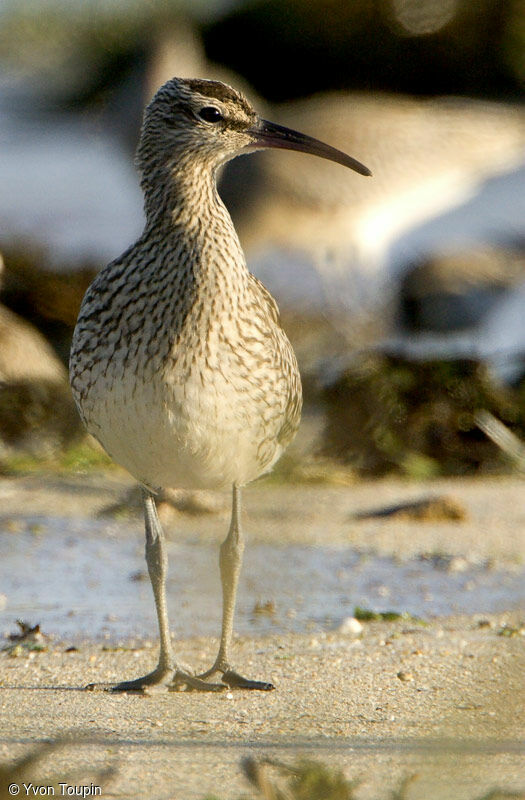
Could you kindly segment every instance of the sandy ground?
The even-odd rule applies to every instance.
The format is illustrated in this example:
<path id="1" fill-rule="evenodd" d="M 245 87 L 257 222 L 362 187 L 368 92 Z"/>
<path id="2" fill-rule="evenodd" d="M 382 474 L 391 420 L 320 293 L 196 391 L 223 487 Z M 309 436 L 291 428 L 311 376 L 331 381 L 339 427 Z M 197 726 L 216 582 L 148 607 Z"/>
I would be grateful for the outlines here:
<path id="1" fill-rule="evenodd" d="M 404 621 L 365 623 L 361 636 L 329 633 L 236 640 L 236 667 L 252 676 L 272 680 L 277 689 L 270 693 L 226 692 L 218 694 L 172 693 L 142 697 L 82 691 L 85 683 L 133 677 L 151 668 L 155 660 L 155 643 L 135 649 L 106 650 L 90 642 L 69 653 L 65 644 L 54 644 L 45 652 L 0 653 L 0 762 L 8 765 L 41 743 L 70 732 L 76 741 L 28 768 L 27 776 L 18 782 L 21 797 L 28 796 L 22 781 L 45 787 L 52 780 L 102 788 L 96 796 L 161 800 L 203 800 L 207 795 L 229 800 L 251 793 L 239 766 L 243 756 L 272 756 L 291 763 L 300 755 L 322 760 L 343 768 L 348 777 L 362 780 L 355 796 L 364 800 L 390 798 L 403 776 L 418 774 L 407 792 L 407 800 L 474 800 L 493 787 L 524 791 L 525 777 L 522 741 L 525 700 L 522 614 L 515 612 L 434 620 L 429 626 Z M 522 480 L 515 478 L 412 484 L 394 481 L 333 487 L 286 487 L 265 483 L 246 491 L 246 526 L 251 540 L 347 543 L 362 551 L 408 558 L 419 552 L 439 552 L 473 561 L 489 561 L 516 568 L 525 561 L 525 494 Z M 1 517 L 4 522 L 32 514 L 72 516 L 95 514 L 122 497 L 130 482 L 119 476 L 4 479 L 0 485 Z M 448 495 L 464 509 L 464 521 L 373 518 L 356 521 L 355 514 L 430 495 Z M 227 512 L 227 499 L 224 511 L 203 517 L 177 516 L 168 524 L 169 533 L 206 540 L 223 536 Z M 209 638 L 179 642 L 180 657 L 197 668 L 209 665 L 217 644 Z M 110 765 L 117 770 L 112 778 L 96 773 Z M 288 580 L 287 565 L 283 563 L 283 580 Z"/>

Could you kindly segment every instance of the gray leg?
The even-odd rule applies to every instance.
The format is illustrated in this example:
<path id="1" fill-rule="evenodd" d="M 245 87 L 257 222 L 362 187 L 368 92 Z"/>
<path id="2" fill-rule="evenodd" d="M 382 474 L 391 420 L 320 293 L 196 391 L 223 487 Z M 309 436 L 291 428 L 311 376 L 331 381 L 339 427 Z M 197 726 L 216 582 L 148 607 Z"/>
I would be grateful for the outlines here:
<path id="1" fill-rule="evenodd" d="M 223 682 L 232 687 L 263 690 L 270 690 L 275 687 L 270 683 L 246 679 L 231 669 L 229 657 L 233 630 L 233 624 L 237 590 L 244 549 L 244 539 L 240 522 L 241 504 L 241 488 L 234 484 L 233 490 L 231 522 L 229 532 L 220 549 L 220 567 L 223 601 L 222 626 L 219 650 L 216 660 L 212 668 L 200 677 L 205 678 L 221 672 Z"/>
<path id="2" fill-rule="evenodd" d="M 186 685 L 190 688 L 199 690 L 214 691 L 222 690 L 225 686 L 207 683 L 178 668 L 174 658 L 170 636 L 165 587 L 168 562 L 163 531 L 159 520 L 153 495 L 148 490 L 143 490 L 143 500 L 146 540 L 145 555 L 154 596 L 158 620 L 160 643 L 159 661 L 156 668 L 150 673 L 134 680 L 122 682 L 114 686 L 101 686 L 112 691 L 123 692 L 143 691 L 154 686 L 169 688 L 180 685 Z M 87 688 L 97 688 L 95 684 Z"/>
<path id="3" fill-rule="evenodd" d="M 145 547 L 145 555 L 154 596 L 159 628 L 160 648 L 158 665 L 152 672 L 138 679 L 123 682 L 113 687 L 113 691 L 137 691 L 146 687 L 165 683 L 172 678 L 176 667 L 174 659 L 169 629 L 165 589 L 168 561 L 166 551 L 164 534 L 159 520 L 153 495 L 149 491 L 143 490 L 143 502 L 146 540 Z"/>
<path id="4" fill-rule="evenodd" d="M 166 551 L 164 534 L 159 520 L 155 503 L 153 496 L 148 491 L 143 491 L 143 504 L 144 508 L 146 541 L 145 546 L 145 555 L 154 596 L 159 627 L 160 645 L 159 660 L 157 670 L 161 672 L 166 672 L 174 668 L 174 660 L 169 629 L 165 588 L 168 563 Z"/>

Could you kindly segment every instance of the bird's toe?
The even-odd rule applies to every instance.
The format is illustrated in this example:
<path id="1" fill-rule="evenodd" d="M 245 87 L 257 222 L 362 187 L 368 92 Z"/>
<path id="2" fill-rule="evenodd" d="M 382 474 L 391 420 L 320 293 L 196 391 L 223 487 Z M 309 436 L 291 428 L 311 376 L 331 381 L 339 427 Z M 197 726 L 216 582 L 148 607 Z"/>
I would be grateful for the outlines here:
<path id="1" fill-rule="evenodd" d="M 222 681 L 230 688 L 266 691 L 271 691 L 275 689 L 275 687 L 271 682 L 254 680 L 246 678 L 235 671 L 228 668 L 222 675 Z"/>
<path id="2" fill-rule="evenodd" d="M 129 693 L 148 694 L 167 691 L 175 671 L 173 668 L 158 668 L 145 675 L 135 679 L 127 681 L 123 681 L 115 684 L 111 683 L 96 683 L 88 684 L 84 689 L 88 691 L 105 691 L 113 693 Z"/>
<path id="3" fill-rule="evenodd" d="M 212 683 L 195 676 L 189 674 L 181 670 L 177 670 L 174 675 L 169 687 L 171 691 L 194 691 L 217 692 L 224 691 L 229 687 L 224 683 Z"/>
<path id="4" fill-rule="evenodd" d="M 276 688 L 271 682 L 254 680 L 245 677 L 233 669 L 227 664 L 222 662 L 218 662 L 209 670 L 197 677 L 205 680 L 216 675 L 220 675 L 221 681 L 221 685 L 231 689 L 242 689 L 264 691 L 271 691 Z"/>

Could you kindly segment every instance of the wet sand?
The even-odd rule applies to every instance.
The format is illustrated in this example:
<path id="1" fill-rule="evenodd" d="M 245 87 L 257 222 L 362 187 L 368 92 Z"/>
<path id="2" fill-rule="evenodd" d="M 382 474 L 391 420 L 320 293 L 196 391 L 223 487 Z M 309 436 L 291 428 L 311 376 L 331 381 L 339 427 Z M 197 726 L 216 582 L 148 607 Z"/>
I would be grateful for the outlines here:
<path id="1" fill-rule="evenodd" d="M 408 798 L 472 800 L 495 786 L 509 790 L 524 790 L 523 747 L 524 667 L 521 611 L 439 618 L 424 626 L 409 620 L 364 623 L 360 637 L 333 631 L 237 638 L 235 646 L 236 667 L 252 676 L 272 680 L 277 689 L 270 693 L 225 692 L 215 695 L 172 693 L 141 697 L 82 691 L 86 683 L 132 677 L 152 668 L 156 654 L 154 642 L 112 651 L 89 641 L 66 653 L 68 642 L 50 643 L 47 650 L 0 654 L 0 760 L 4 764 L 27 753 L 38 744 L 69 732 L 79 741 L 55 752 L 30 769 L 28 778 L 41 786 L 55 779 L 84 785 L 97 784 L 96 770 L 113 764 L 117 775 L 100 779 L 102 797 L 201 800 L 207 795 L 233 800 L 250 791 L 240 771 L 243 756 L 273 756 L 290 763 L 300 756 L 319 759 L 344 769 L 349 778 L 360 778 L 359 800 L 388 798 L 404 776 L 419 774 L 409 790 Z M 407 559 L 429 551 L 475 563 L 489 563 L 519 570 L 525 559 L 525 496 L 523 482 L 516 478 L 410 483 L 386 481 L 337 487 L 258 485 L 246 492 L 246 530 L 250 541 L 347 544 L 361 552 Z M 57 514 L 67 518 L 94 515 L 122 496 L 130 482 L 116 474 L 109 476 L 5 479 L 0 485 L 2 525 L 9 527 L 29 516 Z M 356 521 L 355 514 L 430 495 L 449 495 L 466 510 L 464 521 L 373 517 Z M 227 497 L 223 512 L 206 516 L 176 515 L 168 525 L 169 535 L 202 542 L 219 541 L 227 524 Z M 211 664 L 217 644 L 211 637 L 179 641 L 180 658 L 199 670 Z M 293 564 L 282 563 L 283 581 L 293 581 Z M 141 529 L 138 519 L 129 521 L 133 536 Z"/>

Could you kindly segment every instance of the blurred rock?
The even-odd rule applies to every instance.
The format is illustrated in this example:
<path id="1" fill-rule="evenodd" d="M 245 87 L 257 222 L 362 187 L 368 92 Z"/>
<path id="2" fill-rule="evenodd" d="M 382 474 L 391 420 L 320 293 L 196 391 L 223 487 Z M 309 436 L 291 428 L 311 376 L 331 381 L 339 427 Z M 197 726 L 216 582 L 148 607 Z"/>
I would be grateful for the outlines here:
<path id="1" fill-rule="evenodd" d="M 435 331 L 440 333 L 465 329 L 478 325 L 505 295 L 520 282 L 525 280 L 525 252 L 506 248 L 479 246 L 468 250 L 433 256 L 406 272 L 401 282 L 399 292 L 399 321 L 403 329 L 410 331 Z"/>
<path id="2" fill-rule="evenodd" d="M 378 518 L 393 518 L 421 522 L 431 522 L 452 521 L 463 522 L 469 517 L 465 507 L 454 498 L 443 495 L 429 497 L 410 502 L 405 502 L 398 504 L 374 509 L 353 514 L 353 519 L 362 520 Z"/>
<path id="3" fill-rule="evenodd" d="M 81 424 L 71 394 L 66 370 L 42 336 L 30 324 L 0 305 L 0 460 L 21 451 L 35 455 L 52 455 L 81 436 Z"/>
<path id="4" fill-rule="evenodd" d="M 44 251 L 34 247 L 21 245 L 4 248 L 5 267 L 0 292 L 0 298 L 7 307 L 36 327 L 52 345 L 64 364 L 68 364 L 71 337 L 83 296 L 97 271 L 94 267 L 88 267 L 57 271 L 49 262 L 49 258 Z"/>
<path id="5" fill-rule="evenodd" d="M 340 634 L 351 636 L 360 636 L 363 631 L 363 625 L 354 617 L 347 617 L 342 620 L 337 630 Z"/>
<path id="6" fill-rule="evenodd" d="M 501 387 L 492 380 L 486 366 L 474 360 L 431 360 L 413 361 L 400 357 L 375 355 L 358 359 L 325 389 L 326 425 L 323 438 L 322 453 L 351 465 L 363 475 L 381 475 L 396 472 L 419 478 L 443 475 L 475 474 L 481 472 L 508 471 L 509 466 L 502 457 L 498 447 L 481 432 L 476 421 L 476 412 L 485 408 L 522 438 L 525 432 L 525 407 L 519 392 Z"/>
<path id="7" fill-rule="evenodd" d="M 525 378 L 525 281 L 523 281 L 513 291 L 505 295 L 484 321 L 482 332 L 483 337 L 491 349 L 492 355 L 491 362 L 495 371 L 506 382 L 518 388 Z"/>

